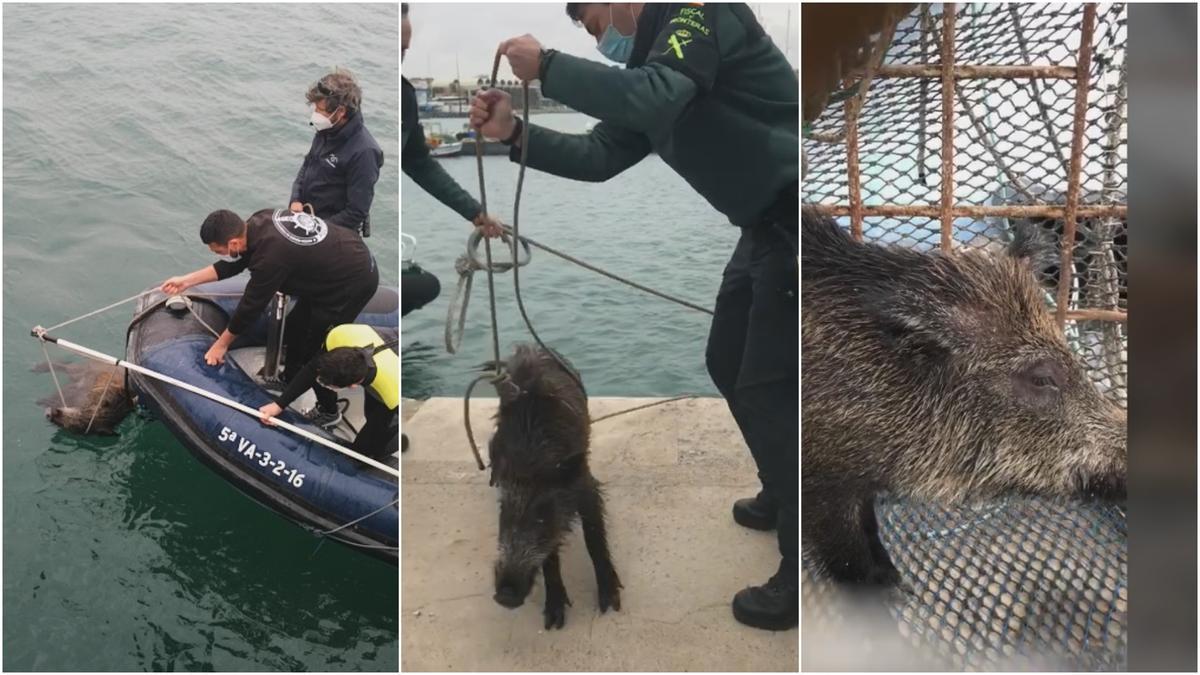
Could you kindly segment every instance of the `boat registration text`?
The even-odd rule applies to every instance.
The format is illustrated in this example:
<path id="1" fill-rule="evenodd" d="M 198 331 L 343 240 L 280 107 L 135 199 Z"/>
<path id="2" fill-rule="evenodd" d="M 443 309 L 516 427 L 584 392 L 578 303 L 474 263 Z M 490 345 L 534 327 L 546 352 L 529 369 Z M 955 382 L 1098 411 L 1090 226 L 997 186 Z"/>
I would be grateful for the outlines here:
<path id="1" fill-rule="evenodd" d="M 256 444 L 227 427 L 222 427 L 219 436 L 219 440 L 230 445 L 240 454 L 252 460 L 257 460 L 258 465 L 270 469 L 271 474 L 281 478 L 289 485 L 295 488 L 300 488 L 303 484 L 304 474 L 298 473 L 296 469 L 289 470 L 283 460 L 273 460 L 270 452 L 257 450 Z"/>

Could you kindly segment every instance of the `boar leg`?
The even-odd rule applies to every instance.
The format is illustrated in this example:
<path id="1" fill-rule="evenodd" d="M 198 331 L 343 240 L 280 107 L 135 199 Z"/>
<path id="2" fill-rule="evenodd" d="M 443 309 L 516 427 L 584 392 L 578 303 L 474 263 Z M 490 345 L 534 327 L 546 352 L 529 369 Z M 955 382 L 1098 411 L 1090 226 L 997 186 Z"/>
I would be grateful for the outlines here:
<path id="1" fill-rule="evenodd" d="M 599 607 L 603 614 L 610 606 L 615 610 L 620 610 L 620 594 L 619 590 L 622 586 L 612 562 L 608 547 L 604 519 L 603 500 L 597 487 L 586 491 L 580 500 L 579 512 L 586 546 L 593 563 L 597 580 Z"/>
<path id="2" fill-rule="evenodd" d="M 882 555 L 886 560 L 886 553 L 878 539 L 878 529 L 874 514 L 871 495 L 856 492 L 846 486 L 839 485 L 833 488 L 806 492 L 804 498 L 806 506 L 803 515 L 805 535 L 818 559 L 833 578 L 840 582 L 884 586 L 894 585 L 899 576 L 891 563 L 881 564 L 876 555 Z"/>
<path id="3" fill-rule="evenodd" d="M 554 628 L 562 629 L 565 622 L 565 607 L 571 604 L 561 577 L 559 556 L 557 551 L 549 555 L 543 564 L 543 571 L 546 593 L 544 612 L 545 621 L 544 626 L 547 630 Z"/>

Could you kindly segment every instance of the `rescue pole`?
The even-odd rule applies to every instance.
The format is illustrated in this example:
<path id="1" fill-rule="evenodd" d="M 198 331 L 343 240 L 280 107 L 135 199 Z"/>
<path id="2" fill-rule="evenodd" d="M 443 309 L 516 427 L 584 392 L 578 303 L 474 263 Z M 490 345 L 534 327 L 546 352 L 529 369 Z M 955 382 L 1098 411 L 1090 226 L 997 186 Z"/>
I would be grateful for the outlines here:
<path id="1" fill-rule="evenodd" d="M 49 342 L 76 354 L 110 365 L 119 366 L 154 379 L 173 385 L 251 416 L 257 419 L 261 419 L 261 413 L 255 409 L 188 383 L 129 362 L 48 334 L 42 326 L 36 326 L 31 331 L 32 336 L 42 341 Z M 398 470 L 354 451 L 317 434 L 313 433 L 282 420 L 274 419 L 274 425 L 329 448 L 339 453 L 380 470 L 399 479 L 400 475 Z"/>

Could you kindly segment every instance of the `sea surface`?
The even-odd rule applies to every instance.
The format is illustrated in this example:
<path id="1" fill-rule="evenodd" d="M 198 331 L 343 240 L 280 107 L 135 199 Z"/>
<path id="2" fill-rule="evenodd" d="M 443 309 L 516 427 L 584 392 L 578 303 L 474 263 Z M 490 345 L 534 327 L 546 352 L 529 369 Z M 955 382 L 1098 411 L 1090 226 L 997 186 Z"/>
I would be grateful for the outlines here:
<path id="1" fill-rule="evenodd" d="M 624 277 L 711 309 L 723 270 L 740 233 L 657 156 L 651 156 L 602 184 L 574 181 L 529 169 L 525 176 L 520 203 L 520 234 Z M 704 356 L 710 316 L 623 285 L 534 248 L 531 263 L 520 270 L 521 295 L 534 328 L 545 342 L 563 354 L 579 369 L 590 396 L 667 396 L 685 394 L 718 395 L 705 369 Z M 486 273 L 475 273 L 464 337 L 457 355 L 448 354 L 444 337 L 448 310 L 459 284 L 454 262 L 465 250 L 472 226 L 402 175 L 401 180 L 402 230 L 418 240 L 411 258 L 441 281 L 441 294 L 434 302 L 402 318 L 403 349 L 402 390 L 405 397 L 461 396 L 481 363 L 493 357 Z M 489 211 L 511 225 L 518 166 L 502 155 L 483 158 Z M 533 340 L 517 309 L 511 272 L 494 275 L 502 356 L 516 343 Z M 458 183 L 478 198 L 479 180 L 475 156 L 438 159 Z M 582 133 L 593 120 L 579 113 L 534 113 L 532 122 L 563 132 Z M 432 119 L 446 134 L 460 131 L 466 119 Z M 509 257 L 506 245 L 494 246 L 494 255 Z M 479 387 L 473 395 L 494 396 L 490 388 Z"/>
<path id="2" fill-rule="evenodd" d="M 48 424 L 34 400 L 55 391 L 49 375 L 29 371 L 44 355 L 28 329 L 78 316 L 215 260 L 198 239 L 199 225 L 209 211 L 226 207 L 244 216 L 261 208 L 286 206 L 292 180 L 312 139 L 304 92 L 333 66 L 347 67 L 361 80 L 366 124 L 386 152 L 372 212 L 374 234 L 368 241 L 387 285 L 398 282 L 398 7 L 394 5 L 299 4 L 121 5 L 8 4 L 3 7 L 3 666 L 5 670 L 283 670 L 394 671 L 398 668 L 397 568 L 318 539 L 249 500 L 193 458 L 159 423 L 131 415 L 116 438 L 76 438 Z M 109 354 L 121 354 L 130 304 L 57 330 L 61 336 Z"/>

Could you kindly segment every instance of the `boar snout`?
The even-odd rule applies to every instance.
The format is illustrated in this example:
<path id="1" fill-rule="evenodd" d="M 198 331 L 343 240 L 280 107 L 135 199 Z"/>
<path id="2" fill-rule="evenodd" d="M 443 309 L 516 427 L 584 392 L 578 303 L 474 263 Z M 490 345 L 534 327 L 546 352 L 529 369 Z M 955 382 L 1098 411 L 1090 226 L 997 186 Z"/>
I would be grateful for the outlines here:
<path id="1" fill-rule="evenodd" d="M 531 591 L 537 571 L 536 567 L 525 573 L 502 569 L 498 566 L 496 572 L 496 591 L 493 597 L 498 604 L 511 609 L 521 606 Z"/>

